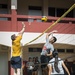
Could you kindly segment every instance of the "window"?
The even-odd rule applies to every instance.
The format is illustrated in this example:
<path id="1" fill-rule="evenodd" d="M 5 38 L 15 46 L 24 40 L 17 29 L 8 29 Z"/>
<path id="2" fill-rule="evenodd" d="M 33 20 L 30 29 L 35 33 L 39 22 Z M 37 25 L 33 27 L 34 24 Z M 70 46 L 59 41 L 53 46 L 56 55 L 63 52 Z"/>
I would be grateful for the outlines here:
<path id="1" fill-rule="evenodd" d="M 6 8 L 8 8 L 7 4 L 0 4 L 0 14 L 8 14 L 8 9 Z M 8 18 L 6 18 L 2 17 L 1 19 L 0 17 L 0 20 L 8 20 Z M 9 20 L 10 20 L 10 19 L 9 18 Z"/>
<path id="2" fill-rule="evenodd" d="M 65 12 L 64 9 L 58 8 L 57 9 L 57 17 L 61 17 Z"/>
<path id="3" fill-rule="evenodd" d="M 42 50 L 42 48 L 29 48 L 29 50 L 27 51 L 32 52 L 41 52 Z"/>
<path id="4" fill-rule="evenodd" d="M 66 49 L 66 52 L 69 53 L 74 53 L 74 50 L 72 49 Z"/>
<path id="5" fill-rule="evenodd" d="M 42 7 L 36 6 L 29 6 L 29 15 L 31 15 L 42 16 Z"/>
<path id="6" fill-rule="evenodd" d="M 55 16 L 55 8 L 51 7 L 49 7 L 48 10 L 48 15 L 51 16 Z"/>
<path id="7" fill-rule="evenodd" d="M 7 4 L 0 4 L 0 8 L 3 9 L 7 9 Z"/>
<path id="8" fill-rule="evenodd" d="M 72 10 L 65 16 L 68 17 L 74 17 L 73 14 L 73 10 Z M 66 11 L 68 10 L 67 8 Z"/>
<path id="9" fill-rule="evenodd" d="M 65 52 L 65 49 L 57 49 L 58 52 Z"/>
<path id="10" fill-rule="evenodd" d="M 42 16 L 42 7 L 36 6 L 29 6 L 29 10 L 28 15 L 41 16 Z M 28 22 L 33 22 L 35 20 L 31 19 L 28 19 Z M 42 21 L 37 19 L 37 22 L 41 22 Z"/>
<path id="11" fill-rule="evenodd" d="M 68 9 L 61 8 L 49 7 L 48 10 L 48 16 L 55 16 L 53 17 L 57 16 L 55 17 L 61 17 Z M 74 12 L 73 14 L 74 10 L 70 11 L 66 16 L 67 17 L 74 17 Z"/>

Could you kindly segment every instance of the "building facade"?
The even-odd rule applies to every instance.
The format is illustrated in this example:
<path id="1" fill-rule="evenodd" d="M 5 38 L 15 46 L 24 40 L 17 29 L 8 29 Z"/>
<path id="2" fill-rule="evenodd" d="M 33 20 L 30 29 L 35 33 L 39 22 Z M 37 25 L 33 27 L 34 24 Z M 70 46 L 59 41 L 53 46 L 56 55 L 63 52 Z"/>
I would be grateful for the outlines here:
<path id="1" fill-rule="evenodd" d="M 11 35 L 15 33 L 16 35 L 21 29 L 21 23 L 22 21 L 25 22 L 26 26 L 26 29 L 24 34 L 23 37 L 22 41 L 21 41 L 23 45 L 22 55 L 23 61 L 26 60 L 28 60 L 29 57 L 36 57 L 36 55 L 39 59 L 40 61 L 40 53 L 42 49 L 43 45 L 45 42 L 45 37 L 46 33 L 47 33 L 53 30 L 58 30 L 58 33 L 56 34 L 54 34 L 57 38 L 58 39 L 56 43 L 54 45 L 55 49 L 57 49 L 59 53 L 59 56 L 62 58 L 74 55 L 75 53 L 75 6 L 74 4 L 74 9 L 69 12 L 61 21 L 52 27 L 47 31 L 40 37 L 34 41 L 30 43 L 29 42 L 33 40 L 40 35 L 48 28 L 54 23 L 69 9 L 75 2 L 74 0 L 0 0 L 0 65 L 3 67 L 0 67 L 0 71 L 1 75 L 13 75 L 13 70 L 12 70 L 10 65 L 11 51 L 11 38 L 10 40 Z M 42 16 L 47 16 L 48 20 L 47 22 L 42 22 L 41 20 Z M 73 61 L 75 58 L 75 57 L 71 58 L 70 57 L 69 61 Z"/>

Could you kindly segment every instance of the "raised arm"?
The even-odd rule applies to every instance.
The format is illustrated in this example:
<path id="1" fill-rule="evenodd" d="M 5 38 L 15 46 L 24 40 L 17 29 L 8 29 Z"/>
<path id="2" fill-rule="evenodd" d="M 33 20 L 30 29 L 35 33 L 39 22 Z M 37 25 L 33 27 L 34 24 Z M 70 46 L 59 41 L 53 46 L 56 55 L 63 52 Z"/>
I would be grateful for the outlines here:
<path id="1" fill-rule="evenodd" d="M 46 38 L 48 38 L 52 33 L 52 37 L 54 32 L 55 33 L 58 31 L 56 30 L 51 31 L 53 32 L 47 33 Z"/>
<path id="2" fill-rule="evenodd" d="M 25 25 L 23 21 L 22 23 L 22 28 L 18 35 L 23 35 L 23 34 L 25 30 Z"/>
<path id="3" fill-rule="evenodd" d="M 70 73 L 64 62 L 62 64 L 64 68 L 68 74 L 69 75 L 70 75 Z"/>

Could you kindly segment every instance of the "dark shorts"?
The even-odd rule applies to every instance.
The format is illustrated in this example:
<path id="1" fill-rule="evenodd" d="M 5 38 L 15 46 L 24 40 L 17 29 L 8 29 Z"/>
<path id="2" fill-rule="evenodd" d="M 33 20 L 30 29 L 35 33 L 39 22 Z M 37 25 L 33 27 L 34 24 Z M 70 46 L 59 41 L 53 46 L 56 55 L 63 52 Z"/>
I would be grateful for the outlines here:
<path id="1" fill-rule="evenodd" d="M 21 60 L 20 56 L 16 56 L 18 57 L 12 57 L 11 60 L 11 64 L 12 68 L 18 69 L 16 68 L 21 68 L 22 63 Z"/>
<path id="2" fill-rule="evenodd" d="M 27 69 L 27 75 L 32 75 L 33 70 L 31 70 Z"/>
<path id="3" fill-rule="evenodd" d="M 45 68 L 46 67 L 48 63 L 48 59 L 47 56 L 43 55 L 42 54 L 40 58 L 41 62 L 41 68 Z"/>

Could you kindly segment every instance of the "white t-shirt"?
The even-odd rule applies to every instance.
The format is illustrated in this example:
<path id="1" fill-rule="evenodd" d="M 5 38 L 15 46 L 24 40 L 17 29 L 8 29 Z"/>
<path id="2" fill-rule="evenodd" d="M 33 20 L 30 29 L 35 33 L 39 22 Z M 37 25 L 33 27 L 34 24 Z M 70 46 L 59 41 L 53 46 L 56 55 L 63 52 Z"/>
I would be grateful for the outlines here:
<path id="1" fill-rule="evenodd" d="M 52 71 L 51 75 L 54 74 L 64 74 L 64 70 L 62 66 L 63 61 L 59 58 L 57 59 L 61 61 L 58 61 L 58 67 L 60 71 L 60 73 L 57 73 L 55 70 L 54 66 L 54 62 L 52 61 L 55 61 L 55 58 L 54 58 L 50 60 L 48 65 L 51 65 L 53 69 L 53 73 Z M 50 63 L 51 62 L 53 63 Z"/>
<path id="2" fill-rule="evenodd" d="M 51 49 L 49 50 L 53 52 L 54 50 L 53 44 L 49 43 L 49 39 L 50 38 L 46 39 L 46 43 L 44 45 L 42 50 L 41 55 L 45 55 L 48 54 L 47 49 Z"/>
<path id="3" fill-rule="evenodd" d="M 29 70 L 33 70 L 34 66 L 33 68 L 34 64 L 33 62 L 27 62 L 26 66 L 27 65 L 28 65 L 27 69 Z"/>

